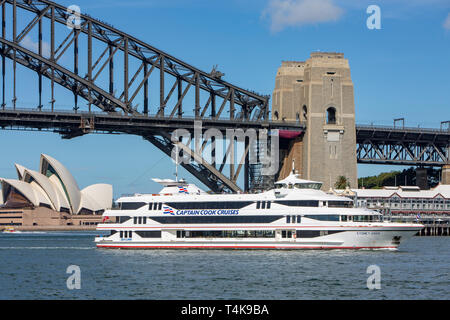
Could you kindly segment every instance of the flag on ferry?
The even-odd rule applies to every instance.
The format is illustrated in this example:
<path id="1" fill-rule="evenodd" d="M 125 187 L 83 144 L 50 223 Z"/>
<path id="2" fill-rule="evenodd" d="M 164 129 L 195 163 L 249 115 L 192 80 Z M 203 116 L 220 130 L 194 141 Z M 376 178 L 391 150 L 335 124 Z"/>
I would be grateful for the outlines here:
<path id="1" fill-rule="evenodd" d="M 419 212 L 416 217 L 416 220 L 420 220 L 421 217 Z"/>
<path id="2" fill-rule="evenodd" d="M 188 194 L 188 190 L 183 186 L 178 186 L 179 192 L 179 193 Z"/>
<path id="3" fill-rule="evenodd" d="M 169 214 L 174 215 L 174 213 L 173 209 L 167 206 L 164 206 L 163 209 L 164 209 L 163 213 L 165 214 Z"/>
<path id="4" fill-rule="evenodd" d="M 109 216 L 104 216 L 102 220 L 102 222 L 105 222 L 110 219 Z"/>

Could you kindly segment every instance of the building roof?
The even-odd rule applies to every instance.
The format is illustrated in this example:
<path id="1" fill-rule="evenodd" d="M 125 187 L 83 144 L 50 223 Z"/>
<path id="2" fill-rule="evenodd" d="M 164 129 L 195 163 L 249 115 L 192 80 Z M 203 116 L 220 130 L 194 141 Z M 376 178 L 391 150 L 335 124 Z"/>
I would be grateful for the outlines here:
<path id="1" fill-rule="evenodd" d="M 42 154 L 40 160 L 40 172 L 34 171 L 17 164 L 15 165 L 18 176 L 18 180 L 12 179 L 4 179 L 0 178 L 2 188 L 0 196 L 0 204 L 4 205 L 8 205 L 8 197 L 11 191 L 15 190 L 32 205 L 37 207 L 44 205 L 57 211 L 68 211 L 72 214 L 79 214 L 83 209 L 94 212 L 111 208 L 112 204 L 113 190 L 111 185 L 107 184 L 97 184 L 89 186 L 80 191 L 80 190 L 72 174 L 57 160 L 47 155 Z"/>
<path id="2" fill-rule="evenodd" d="M 450 185 L 439 184 L 438 186 L 429 190 L 421 190 L 417 188 L 411 188 L 411 186 L 390 187 L 382 189 L 350 189 L 356 193 L 358 197 L 371 198 L 389 198 L 395 196 L 403 198 L 428 198 L 432 199 L 440 196 L 446 199 L 450 199 Z"/>
<path id="3" fill-rule="evenodd" d="M 71 173 L 57 160 L 45 154 L 41 154 L 40 167 L 41 173 L 49 177 L 52 175 L 56 175 L 63 190 L 67 197 L 72 212 L 78 212 L 80 209 L 81 193 L 75 180 Z M 53 183 L 58 183 L 55 179 Z"/>

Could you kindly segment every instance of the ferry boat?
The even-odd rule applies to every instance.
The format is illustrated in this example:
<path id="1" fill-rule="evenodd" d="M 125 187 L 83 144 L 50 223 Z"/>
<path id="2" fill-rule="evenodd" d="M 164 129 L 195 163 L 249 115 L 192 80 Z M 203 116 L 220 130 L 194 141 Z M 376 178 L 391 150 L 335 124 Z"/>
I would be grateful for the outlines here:
<path id="1" fill-rule="evenodd" d="M 103 223 L 97 225 L 97 230 L 110 231 L 109 235 L 95 237 L 97 248 L 151 249 L 279 249 L 397 249 L 400 244 L 420 231 L 424 226 L 417 223 L 396 223 L 385 221 L 380 213 L 367 209 L 355 208 L 352 199 L 328 194 L 320 190 L 322 183 L 300 179 L 298 174 L 291 173 L 288 177 L 277 182 L 272 190 L 254 194 L 208 194 L 196 186 L 185 181 L 152 179 L 164 186 L 159 194 L 137 194 L 117 199 L 119 210 L 108 210 L 103 213 Z"/>
<path id="2" fill-rule="evenodd" d="M 5 227 L 2 231 L 4 233 L 20 233 L 20 231 L 17 231 L 14 227 L 10 226 Z"/>

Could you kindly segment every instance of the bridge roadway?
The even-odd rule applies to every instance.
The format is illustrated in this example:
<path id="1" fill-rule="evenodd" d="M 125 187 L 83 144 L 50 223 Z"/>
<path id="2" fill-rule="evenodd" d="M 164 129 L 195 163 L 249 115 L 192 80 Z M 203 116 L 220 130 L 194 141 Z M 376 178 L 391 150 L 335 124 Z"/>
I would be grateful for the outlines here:
<path id="1" fill-rule="evenodd" d="M 30 109 L 6 109 L 0 111 L 0 126 L 2 129 L 23 130 L 42 130 L 55 132 L 61 134 L 63 138 L 70 138 L 89 133 L 103 133 L 114 134 L 123 133 L 139 135 L 157 134 L 163 131 L 169 133 L 176 129 L 182 128 L 187 130 L 193 132 L 195 118 L 183 116 L 183 118 L 146 115 L 126 115 L 118 113 L 88 112 L 59 111 L 57 112 L 32 110 Z M 294 131 L 302 131 L 306 128 L 304 123 L 273 121 L 261 121 L 243 120 L 235 119 L 231 120 L 225 119 L 213 119 L 205 117 L 200 119 L 203 129 L 214 128 L 219 130 L 225 135 L 227 129 L 253 129 L 258 130 L 263 129 L 272 130 L 276 129 Z"/>
<path id="2" fill-rule="evenodd" d="M 193 132 L 195 118 L 190 118 L 185 116 L 181 118 L 145 115 L 126 115 L 118 113 L 61 111 L 56 112 L 27 109 L 5 109 L 0 111 L 0 125 L 1 129 L 53 131 L 60 134 L 67 139 L 90 133 L 118 134 L 123 133 L 144 136 L 153 135 L 163 132 L 169 133 L 178 128 L 183 128 Z M 450 130 L 420 128 L 356 125 L 357 159 L 359 163 L 440 166 L 450 163 Z M 297 131 L 303 131 L 307 129 L 305 123 L 280 121 L 225 119 L 211 119 L 206 117 L 201 119 L 203 129 L 215 128 L 221 131 L 225 136 L 226 129 L 258 129 Z"/>

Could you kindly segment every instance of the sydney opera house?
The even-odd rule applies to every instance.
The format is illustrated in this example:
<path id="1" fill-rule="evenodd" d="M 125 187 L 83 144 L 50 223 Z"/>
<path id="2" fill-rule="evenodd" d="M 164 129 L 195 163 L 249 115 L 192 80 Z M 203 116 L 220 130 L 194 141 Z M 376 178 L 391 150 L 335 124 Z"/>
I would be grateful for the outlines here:
<path id="1" fill-rule="evenodd" d="M 39 172 L 28 169 L 20 165 L 16 164 L 18 179 L 8 179 L 0 178 L 1 187 L 0 200 L 0 226 L 82 226 L 94 226 L 101 221 L 101 213 L 112 206 L 113 193 L 112 186 L 108 184 L 94 184 L 80 190 L 73 176 L 59 161 L 42 153 L 40 160 Z"/>

